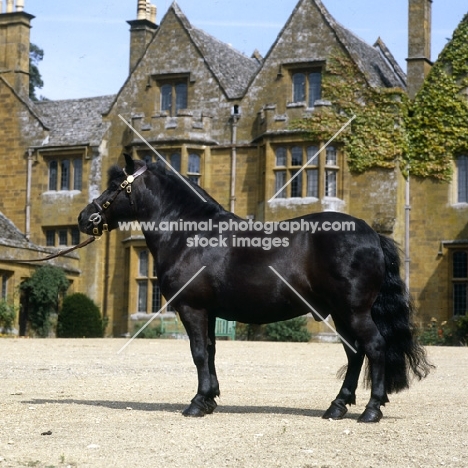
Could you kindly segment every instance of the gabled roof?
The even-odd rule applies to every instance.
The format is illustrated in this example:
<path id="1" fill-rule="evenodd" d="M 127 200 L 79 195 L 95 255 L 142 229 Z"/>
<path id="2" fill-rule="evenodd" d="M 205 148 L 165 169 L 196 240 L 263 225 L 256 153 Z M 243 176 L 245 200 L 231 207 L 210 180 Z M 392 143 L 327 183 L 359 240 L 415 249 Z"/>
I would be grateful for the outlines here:
<path id="1" fill-rule="evenodd" d="M 371 86 L 388 88 L 391 87 L 406 87 L 406 79 L 402 71 L 384 43 L 381 39 L 378 47 L 373 47 L 361 39 L 336 21 L 330 14 L 320 0 L 300 0 L 303 1 L 311 1 L 315 2 L 321 13 L 336 35 L 339 40 L 351 56 L 364 75 Z"/>
<path id="2" fill-rule="evenodd" d="M 35 102 L 35 107 L 50 130 L 49 136 L 42 146 L 47 147 L 88 145 L 94 146 L 99 145 L 107 129 L 109 124 L 103 122 L 102 115 L 108 111 L 115 97 L 114 95 L 70 100 L 46 101 Z"/>
<path id="3" fill-rule="evenodd" d="M 251 78 L 255 75 L 259 68 L 259 64 L 257 60 L 248 57 L 238 51 L 231 46 L 217 39 L 200 29 L 194 28 L 179 7 L 175 1 L 174 1 L 171 7 L 185 29 L 189 36 L 204 58 L 208 66 L 225 92 L 229 99 L 239 99 L 244 95 Z"/>
<path id="4" fill-rule="evenodd" d="M 0 244 L 2 245 L 24 247 L 31 245 L 24 235 L 4 214 L 0 212 Z"/>
<path id="5" fill-rule="evenodd" d="M 323 20 L 331 28 L 337 39 L 348 53 L 363 74 L 370 86 L 388 88 L 395 87 L 406 88 L 406 77 L 394 58 L 380 38 L 374 47 L 370 45 L 343 26 L 336 21 L 331 15 L 320 0 L 299 0 L 299 1 L 266 57 L 265 61 L 280 41 L 285 32 L 290 26 L 296 15 L 299 15 L 306 2 L 314 4 L 322 16 Z"/>
<path id="6" fill-rule="evenodd" d="M 46 124 L 43 119 L 41 115 L 38 113 L 33 101 L 27 96 L 22 95 L 17 92 L 0 73 L 0 80 L 3 84 L 9 88 L 11 92 L 15 95 L 18 100 L 23 103 L 30 113 L 37 119 L 44 129 L 48 129 Z"/>

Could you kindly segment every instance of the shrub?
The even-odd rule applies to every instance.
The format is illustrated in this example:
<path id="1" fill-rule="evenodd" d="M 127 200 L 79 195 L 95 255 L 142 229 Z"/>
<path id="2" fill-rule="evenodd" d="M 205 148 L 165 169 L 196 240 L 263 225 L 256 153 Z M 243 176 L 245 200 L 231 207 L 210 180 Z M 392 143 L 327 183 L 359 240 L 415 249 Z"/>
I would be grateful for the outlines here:
<path id="1" fill-rule="evenodd" d="M 64 338 L 101 338 L 104 334 L 104 323 L 100 313 L 99 309 L 93 301 L 85 295 L 80 293 L 77 293 L 64 297 L 62 308 L 58 316 L 57 331 L 57 337 Z"/>
<path id="2" fill-rule="evenodd" d="M 16 311 L 14 306 L 4 300 L 0 300 L 0 333 L 8 333 L 12 330 L 14 322 L 16 315 Z"/>
<path id="3" fill-rule="evenodd" d="M 456 344 L 464 346 L 468 346 L 468 315 L 455 319 L 455 328 L 454 332 L 457 343 Z"/>
<path id="4" fill-rule="evenodd" d="M 47 337 L 51 329 L 51 315 L 58 312 L 58 308 L 60 297 L 65 293 L 69 286 L 69 282 L 62 269 L 49 265 L 45 265 L 37 269 L 31 277 L 23 282 L 20 286 L 28 301 L 28 315 L 27 319 L 33 331 L 40 337 Z"/>
<path id="5" fill-rule="evenodd" d="M 137 337 L 138 338 L 144 338 L 151 339 L 160 338 L 163 334 L 162 330 L 162 326 L 159 324 L 160 325 L 146 327 Z M 138 332 L 145 324 L 137 324 L 134 328 L 134 333 Z"/>
<path id="6" fill-rule="evenodd" d="M 268 324 L 265 328 L 266 339 L 269 341 L 294 342 L 309 342 L 311 335 L 307 328 L 307 319 L 304 317 L 298 317 L 293 319 L 285 321 Z"/>

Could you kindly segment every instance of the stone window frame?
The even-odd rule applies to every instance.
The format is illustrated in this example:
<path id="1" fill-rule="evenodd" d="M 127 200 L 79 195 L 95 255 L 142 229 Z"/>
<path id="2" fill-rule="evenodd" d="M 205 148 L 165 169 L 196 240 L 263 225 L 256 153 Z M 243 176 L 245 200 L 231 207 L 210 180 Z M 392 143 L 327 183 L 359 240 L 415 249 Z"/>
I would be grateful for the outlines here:
<path id="1" fill-rule="evenodd" d="M 184 111 L 189 108 L 189 90 L 191 81 L 190 73 L 186 72 L 186 73 L 175 73 L 157 75 L 153 76 L 157 89 L 157 95 L 156 99 L 157 111 L 164 115 L 171 117 L 177 117 L 178 113 Z M 170 91 L 169 105 L 167 104 L 168 100 L 168 96 L 164 90 Z"/>
<path id="2" fill-rule="evenodd" d="M 177 145 L 158 148 L 158 152 L 174 169 L 197 185 L 201 185 L 203 181 L 205 154 L 205 148 L 198 145 Z M 147 162 L 148 163 L 155 162 L 160 158 L 153 152 L 147 149 L 137 149 L 136 152 L 138 158 Z M 195 164 L 195 158 L 197 158 L 197 162 Z"/>
<path id="3" fill-rule="evenodd" d="M 44 245 L 48 247 L 62 247 L 78 245 L 80 241 L 81 234 L 78 225 L 74 225 L 72 226 L 49 226 L 43 227 L 44 237 L 45 240 Z"/>
<path id="4" fill-rule="evenodd" d="M 44 156 L 47 166 L 48 175 L 47 180 L 47 191 L 83 191 L 83 155 L 64 155 Z"/>
<path id="5" fill-rule="evenodd" d="M 326 148 L 319 144 L 294 142 L 295 143 L 277 143 L 272 145 L 275 159 L 273 167 L 274 175 L 274 182 L 273 193 L 277 193 L 313 156 L 314 158 L 307 166 L 277 197 L 278 199 L 311 198 L 341 198 L 341 185 L 340 176 L 342 164 L 340 148 L 334 145 L 330 145 Z M 302 154 L 299 158 L 299 149 Z"/>
<path id="6" fill-rule="evenodd" d="M 297 63 L 285 63 L 280 68 L 279 76 L 283 76 L 283 67 L 287 72 L 288 79 L 290 83 L 290 94 L 289 99 L 292 99 L 287 102 L 287 106 L 293 106 L 295 107 L 300 105 L 307 108 L 314 108 L 316 102 L 322 100 L 323 86 L 323 75 L 325 67 L 325 60 L 317 60 Z M 302 75 L 303 75 L 304 82 L 303 99 L 298 99 L 298 84 L 295 79 Z M 311 95 L 312 85 L 311 78 L 319 78 L 318 85 L 318 90 L 313 100 Z"/>
<path id="7" fill-rule="evenodd" d="M 451 197 L 452 197 L 452 204 L 468 204 L 468 155 L 461 154 L 455 158 L 453 162 L 453 173 Z"/>
<path id="8" fill-rule="evenodd" d="M 9 281 L 13 276 L 13 272 L 4 270 L 0 270 L 1 287 L 0 292 L 0 300 L 7 300 L 8 298 Z"/>
<path id="9" fill-rule="evenodd" d="M 464 246 L 451 247 L 449 250 L 450 258 L 449 277 L 451 286 L 450 299 L 451 304 L 449 309 L 453 317 L 464 317 L 468 312 L 468 245 Z M 464 313 L 460 312 L 463 308 Z"/>

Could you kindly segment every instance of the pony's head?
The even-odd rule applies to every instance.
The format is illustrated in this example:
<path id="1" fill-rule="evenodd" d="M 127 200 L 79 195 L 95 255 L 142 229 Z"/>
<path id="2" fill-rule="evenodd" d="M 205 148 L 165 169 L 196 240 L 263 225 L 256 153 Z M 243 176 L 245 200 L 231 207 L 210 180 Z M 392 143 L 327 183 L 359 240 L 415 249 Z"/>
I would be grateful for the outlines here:
<path id="1" fill-rule="evenodd" d="M 124 221 L 131 221 L 136 219 L 136 210 L 131 192 L 135 189 L 135 185 L 141 182 L 138 178 L 146 171 L 147 167 L 143 161 L 134 161 L 128 154 L 124 154 L 126 165 L 124 169 L 119 168 L 115 166 L 109 170 L 109 178 L 108 187 L 102 194 L 83 209 L 78 218 L 78 224 L 81 231 L 88 234 L 98 236 L 106 231 L 110 231 L 118 227 L 118 223 Z"/>

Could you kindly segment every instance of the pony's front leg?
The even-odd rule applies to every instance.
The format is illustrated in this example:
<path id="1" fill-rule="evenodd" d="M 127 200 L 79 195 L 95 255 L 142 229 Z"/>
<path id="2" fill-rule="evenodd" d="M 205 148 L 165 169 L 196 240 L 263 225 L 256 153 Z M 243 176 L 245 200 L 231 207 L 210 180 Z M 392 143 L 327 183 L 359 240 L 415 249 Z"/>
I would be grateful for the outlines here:
<path id="1" fill-rule="evenodd" d="M 197 393 L 189 405 L 183 412 L 183 416 L 201 417 L 214 411 L 217 405 L 215 397 L 219 395 L 219 387 L 214 368 L 214 342 L 211 342 L 210 335 L 214 335 L 214 326 L 213 333 L 209 332 L 209 327 L 208 313 L 204 310 L 197 310 L 187 307 L 183 307 L 179 312 L 182 321 L 188 334 L 190 341 L 190 345 L 193 361 L 197 368 L 198 380 L 198 386 Z"/>

